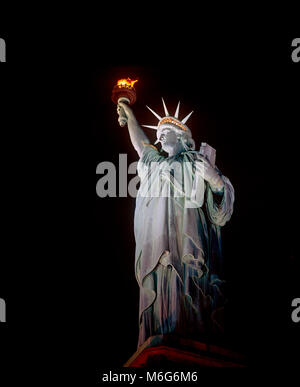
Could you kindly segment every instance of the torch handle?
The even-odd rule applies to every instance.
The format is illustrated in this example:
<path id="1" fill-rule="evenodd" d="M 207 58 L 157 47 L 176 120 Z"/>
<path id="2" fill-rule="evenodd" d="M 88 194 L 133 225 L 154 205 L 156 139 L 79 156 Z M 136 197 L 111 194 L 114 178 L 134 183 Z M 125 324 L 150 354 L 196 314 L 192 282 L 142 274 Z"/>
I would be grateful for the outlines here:
<path id="1" fill-rule="evenodd" d="M 126 125 L 128 118 L 123 108 L 120 105 L 119 114 L 118 112 L 119 116 L 118 121 L 121 127 L 124 127 Z M 122 97 L 118 99 L 118 103 L 121 102 L 129 104 L 130 102 L 130 100 L 129 99 L 125 97 Z"/>

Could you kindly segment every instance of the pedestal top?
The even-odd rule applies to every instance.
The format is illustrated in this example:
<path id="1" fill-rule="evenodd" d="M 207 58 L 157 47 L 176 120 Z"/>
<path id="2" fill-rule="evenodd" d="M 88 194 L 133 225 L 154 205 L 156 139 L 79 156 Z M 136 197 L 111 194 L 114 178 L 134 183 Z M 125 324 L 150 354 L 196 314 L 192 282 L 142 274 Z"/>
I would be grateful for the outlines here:
<path id="1" fill-rule="evenodd" d="M 246 362 L 244 356 L 228 349 L 211 344 L 174 336 L 170 335 L 160 335 L 147 338 L 145 343 L 141 346 L 137 350 L 124 365 L 124 367 L 164 367 L 181 366 L 190 367 L 188 366 L 205 367 L 246 367 Z"/>

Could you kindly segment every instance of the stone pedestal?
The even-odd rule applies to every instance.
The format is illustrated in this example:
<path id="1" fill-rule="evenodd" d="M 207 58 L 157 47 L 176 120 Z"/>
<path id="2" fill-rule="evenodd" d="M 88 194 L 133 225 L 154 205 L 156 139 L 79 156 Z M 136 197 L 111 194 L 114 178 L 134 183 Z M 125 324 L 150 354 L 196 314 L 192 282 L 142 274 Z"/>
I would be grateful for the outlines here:
<path id="1" fill-rule="evenodd" d="M 124 367 L 148 367 L 153 368 L 190 367 L 246 367 L 246 362 L 243 356 L 230 350 L 214 345 L 188 339 L 171 336 L 160 335 L 149 337 L 146 341 L 131 357 L 124 365 Z"/>

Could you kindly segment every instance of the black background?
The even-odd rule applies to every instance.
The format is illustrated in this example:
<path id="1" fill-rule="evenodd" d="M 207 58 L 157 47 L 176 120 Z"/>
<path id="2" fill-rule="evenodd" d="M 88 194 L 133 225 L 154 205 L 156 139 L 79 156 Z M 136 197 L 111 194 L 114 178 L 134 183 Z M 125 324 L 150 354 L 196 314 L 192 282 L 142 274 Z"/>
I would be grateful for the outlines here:
<path id="1" fill-rule="evenodd" d="M 0 278 L 0 296 L 7 301 L 7 324 L 1 324 L 1 340 L 18 352 L 23 360 L 26 356 L 26 345 L 35 343 L 36 353 L 42 353 L 55 342 L 57 357 L 69 349 L 79 359 L 86 360 L 90 369 L 88 377 L 102 367 L 120 367 L 136 350 L 138 331 L 138 288 L 134 274 L 133 198 L 95 198 L 95 168 L 101 161 L 111 161 L 118 165 L 119 153 L 128 153 L 128 165 L 139 158 L 130 144 L 127 129 L 118 126 L 116 108 L 110 99 L 111 90 L 117 79 L 127 76 L 140 79 L 136 86 L 138 98 L 133 110 L 140 124 L 156 124 L 154 116 L 145 108 L 146 104 L 162 114 L 161 95 L 165 99 L 169 112 L 174 110 L 181 99 L 181 117 L 194 110 L 189 122 L 197 147 L 204 141 L 217 148 L 217 166 L 231 181 L 235 189 L 236 199 L 233 217 L 222 231 L 227 280 L 229 285 L 228 323 L 226 341 L 228 346 L 245 354 L 252 368 L 294 367 L 299 327 L 291 321 L 291 300 L 299 295 L 299 261 L 296 255 L 297 235 L 298 186 L 296 133 L 299 128 L 299 64 L 291 62 L 291 42 L 297 35 L 235 33 L 228 36 L 186 27 L 185 34 L 167 30 L 162 34 L 145 27 L 140 34 L 128 33 L 125 38 L 114 32 L 96 28 L 92 31 L 67 32 L 58 39 L 56 35 L 41 37 L 36 32 L 21 40 L 18 34 L 0 32 L 8 45 L 7 63 L 0 66 L 1 104 L 3 200 L 3 239 Z M 145 129 L 153 142 L 155 133 Z"/>

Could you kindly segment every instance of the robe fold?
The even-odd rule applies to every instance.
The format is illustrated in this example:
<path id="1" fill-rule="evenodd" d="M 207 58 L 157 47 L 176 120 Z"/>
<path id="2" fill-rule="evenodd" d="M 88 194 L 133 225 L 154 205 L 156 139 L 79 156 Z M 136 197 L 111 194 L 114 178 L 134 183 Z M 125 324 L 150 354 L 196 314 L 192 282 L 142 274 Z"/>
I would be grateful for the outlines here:
<path id="1" fill-rule="evenodd" d="M 142 345 L 147 338 L 154 335 L 171 333 L 187 337 L 195 338 L 205 333 L 223 330 L 221 311 L 226 301 L 223 276 L 220 227 L 226 224 L 233 212 L 234 190 L 228 178 L 219 173 L 225 185 L 222 194 L 215 194 L 207 182 L 197 180 L 191 154 L 184 152 L 172 157 L 163 157 L 153 145 L 146 145 L 137 166 L 138 174 L 140 178 L 140 187 L 137 194 L 134 221 L 134 229 L 136 245 L 135 264 L 135 275 L 140 288 L 139 319 L 139 335 L 138 346 Z M 193 195 L 196 182 L 198 188 L 202 188 L 203 194 Z"/>

